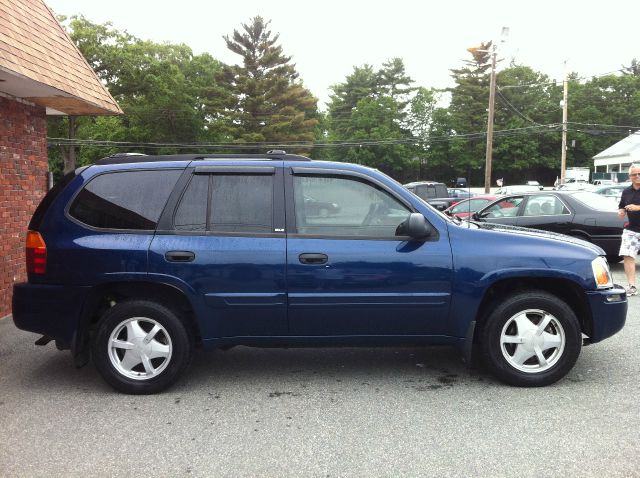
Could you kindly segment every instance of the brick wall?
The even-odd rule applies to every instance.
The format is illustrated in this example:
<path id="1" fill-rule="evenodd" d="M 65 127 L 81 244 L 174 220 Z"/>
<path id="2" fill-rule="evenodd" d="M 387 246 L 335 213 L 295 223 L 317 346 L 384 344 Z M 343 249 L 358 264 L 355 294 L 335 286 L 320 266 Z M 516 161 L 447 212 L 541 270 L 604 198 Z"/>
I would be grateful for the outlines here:
<path id="1" fill-rule="evenodd" d="M 13 98 L 0 95 L 0 253 L 2 257 L 0 261 L 0 318 L 11 313 L 12 283 L 26 280 L 24 252 L 24 243 L 27 226 L 32 214 L 47 190 L 47 173 L 48 169 L 46 139 L 46 118 L 45 109 Z"/>

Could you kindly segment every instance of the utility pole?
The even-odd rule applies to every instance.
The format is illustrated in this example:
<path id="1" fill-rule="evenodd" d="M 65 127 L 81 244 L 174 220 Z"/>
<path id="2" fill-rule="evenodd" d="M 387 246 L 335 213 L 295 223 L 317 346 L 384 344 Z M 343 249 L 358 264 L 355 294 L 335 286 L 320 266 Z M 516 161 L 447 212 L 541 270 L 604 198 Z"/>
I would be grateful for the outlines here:
<path id="1" fill-rule="evenodd" d="M 568 106 L 568 86 L 567 63 L 565 59 L 564 66 L 563 97 L 562 108 L 563 106 L 562 131 L 562 138 L 561 161 L 560 182 L 563 183 L 565 179 L 566 165 L 567 137 L 567 128 Z"/>
<path id="2" fill-rule="evenodd" d="M 486 150 L 485 175 L 484 185 L 485 187 L 485 194 L 489 194 L 491 185 L 492 154 L 493 144 L 493 132 L 494 120 L 495 100 L 496 78 L 496 59 L 497 53 L 496 48 L 496 44 L 493 45 L 490 80 L 490 89 L 488 113 Z"/>
<path id="3" fill-rule="evenodd" d="M 72 144 L 68 146 L 60 146 L 63 158 L 63 172 L 66 176 L 66 174 L 72 171 L 76 168 L 76 147 Z M 68 139 L 72 140 L 75 139 L 77 130 L 76 117 L 69 115 L 68 118 Z M 73 141 L 69 142 L 73 144 Z"/>
<path id="4" fill-rule="evenodd" d="M 497 48 L 497 44 L 492 42 L 492 51 L 485 50 L 474 47 L 466 49 L 472 54 L 479 52 L 491 53 L 490 89 L 487 126 L 487 137 L 485 163 L 485 179 L 484 183 L 485 189 L 485 193 L 490 194 L 492 165 L 493 137 L 495 102 L 496 80 Z M 504 42 L 509 33 L 509 27 L 503 27 L 501 34 L 501 43 Z"/>

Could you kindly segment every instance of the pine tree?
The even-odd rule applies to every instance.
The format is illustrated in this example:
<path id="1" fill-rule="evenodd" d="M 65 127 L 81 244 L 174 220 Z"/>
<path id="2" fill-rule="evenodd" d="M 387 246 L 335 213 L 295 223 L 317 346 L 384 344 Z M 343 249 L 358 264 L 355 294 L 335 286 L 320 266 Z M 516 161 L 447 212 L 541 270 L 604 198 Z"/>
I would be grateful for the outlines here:
<path id="1" fill-rule="evenodd" d="M 242 65 L 225 66 L 216 81 L 223 87 L 211 97 L 210 105 L 214 111 L 222 111 L 217 119 L 225 123 L 228 135 L 236 142 L 269 142 L 312 141 L 317 123 L 317 100 L 304 86 L 300 80 L 290 56 L 284 55 L 282 47 L 278 44 L 279 34 L 273 35 L 269 28 L 270 22 L 257 15 L 252 19 L 250 24 L 242 24 L 242 31 L 234 30 L 233 35 L 224 37 L 227 47 L 232 51 L 242 57 Z"/>

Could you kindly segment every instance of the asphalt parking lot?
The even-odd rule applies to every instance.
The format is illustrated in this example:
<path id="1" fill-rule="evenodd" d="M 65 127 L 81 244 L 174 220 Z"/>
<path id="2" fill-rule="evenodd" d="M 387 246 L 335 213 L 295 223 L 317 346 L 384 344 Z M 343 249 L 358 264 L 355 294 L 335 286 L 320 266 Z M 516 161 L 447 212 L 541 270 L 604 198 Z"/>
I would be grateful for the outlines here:
<path id="1" fill-rule="evenodd" d="M 9 318 L 0 322 L 0 477 L 49 476 L 325 476 L 465 476 L 589 476 L 625 477 L 640 476 L 640 358 L 636 350 L 640 341 L 640 296 L 631 298 L 626 327 L 617 335 L 601 343 L 584 348 L 575 368 L 560 383 L 541 389 L 513 388 L 499 383 L 481 369 L 466 367 L 455 350 L 435 347 L 411 348 L 263 349 L 240 348 L 198 354 L 188 375 L 169 391 L 157 396 L 126 396 L 112 391 L 100 378 L 92 365 L 75 370 L 68 353 L 33 345 L 36 335 L 17 330 Z M 621 263 L 613 266 L 615 282 L 625 283 Z"/>

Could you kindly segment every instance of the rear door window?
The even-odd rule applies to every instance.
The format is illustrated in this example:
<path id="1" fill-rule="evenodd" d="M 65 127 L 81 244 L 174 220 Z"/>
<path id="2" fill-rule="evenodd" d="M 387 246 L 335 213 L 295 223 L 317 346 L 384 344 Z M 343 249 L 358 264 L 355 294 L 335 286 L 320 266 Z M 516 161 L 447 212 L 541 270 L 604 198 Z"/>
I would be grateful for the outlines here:
<path id="1" fill-rule="evenodd" d="M 175 212 L 173 223 L 176 230 L 197 231 L 252 233 L 274 233 L 273 208 L 274 174 L 227 174 L 195 174 L 186 189 Z"/>

